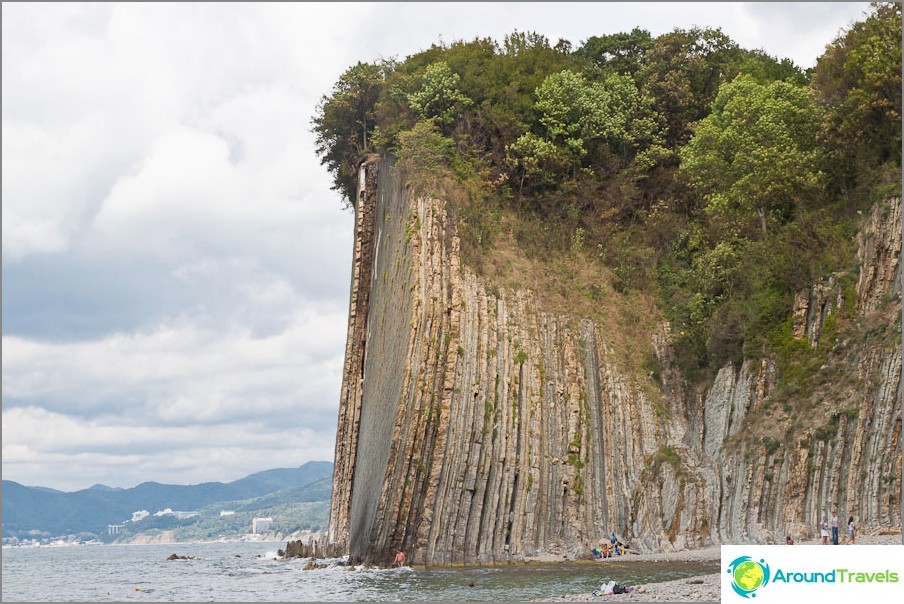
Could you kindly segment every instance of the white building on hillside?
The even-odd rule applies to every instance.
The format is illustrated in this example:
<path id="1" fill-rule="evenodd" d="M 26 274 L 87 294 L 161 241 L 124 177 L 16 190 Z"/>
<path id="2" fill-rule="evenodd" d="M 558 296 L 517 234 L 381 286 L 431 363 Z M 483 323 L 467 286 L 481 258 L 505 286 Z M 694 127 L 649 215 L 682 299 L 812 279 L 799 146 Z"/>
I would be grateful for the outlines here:
<path id="1" fill-rule="evenodd" d="M 148 510 L 140 510 L 132 513 L 131 522 L 138 522 L 146 518 L 150 515 Z"/>
<path id="2" fill-rule="evenodd" d="M 272 517 L 267 517 L 265 518 L 254 518 L 252 521 L 252 533 L 257 534 L 269 532 L 272 521 Z"/>

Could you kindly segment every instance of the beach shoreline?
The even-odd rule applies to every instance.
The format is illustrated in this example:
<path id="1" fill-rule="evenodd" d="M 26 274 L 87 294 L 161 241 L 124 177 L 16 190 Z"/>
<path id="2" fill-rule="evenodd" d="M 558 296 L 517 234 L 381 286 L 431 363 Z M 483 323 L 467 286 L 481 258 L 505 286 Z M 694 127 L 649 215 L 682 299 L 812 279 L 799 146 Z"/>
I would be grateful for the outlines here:
<path id="1" fill-rule="evenodd" d="M 662 582 L 628 586 L 637 588 L 642 587 L 644 591 L 603 596 L 594 596 L 592 591 L 599 591 L 600 585 L 593 586 L 584 593 L 570 594 L 544 600 L 559 602 L 611 601 L 660 602 L 718 602 L 721 598 L 721 573 L 718 572 Z M 597 561 L 601 564 L 605 564 L 610 560 L 626 563 L 645 561 L 676 562 L 721 562 L 721 546 L 712 546 L 699 549 L 624 556 Z M 901 534 L 858 535 L 854 546 L 859 545 L 901 545 Z M 821 539 L 819 537 L 795 543 L 801 546 L 822 546 Z M 612 578 L 617 581 L 617 577 Z"/>

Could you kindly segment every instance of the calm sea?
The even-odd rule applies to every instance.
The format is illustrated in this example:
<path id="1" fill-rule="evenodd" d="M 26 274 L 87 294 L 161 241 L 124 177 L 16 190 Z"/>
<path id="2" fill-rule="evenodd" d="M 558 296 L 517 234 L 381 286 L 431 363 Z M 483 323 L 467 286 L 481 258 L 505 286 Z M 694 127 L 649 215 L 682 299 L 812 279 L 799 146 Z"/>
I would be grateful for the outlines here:
<path id="1" fill-rule="evenodd" d="M 616 559 L 601 563 L 569 563 L 444 569 L 352 570 L 341 568 L 303 571 L 305 560 L 275 561 L 276 551 L 285 543 L 216 543 L 22 548 L 2 550 L 2 601 L 387 601 L 410 600 L 505 601 L 534 600 L 571 593 L 590 593 L 610 578 L 631 585 L 681 578 L 718 571 L 715 564 L 634 562 L 620 565 Z M 189 561 L 165 561 L 172 553 L 202 558 Z"/>

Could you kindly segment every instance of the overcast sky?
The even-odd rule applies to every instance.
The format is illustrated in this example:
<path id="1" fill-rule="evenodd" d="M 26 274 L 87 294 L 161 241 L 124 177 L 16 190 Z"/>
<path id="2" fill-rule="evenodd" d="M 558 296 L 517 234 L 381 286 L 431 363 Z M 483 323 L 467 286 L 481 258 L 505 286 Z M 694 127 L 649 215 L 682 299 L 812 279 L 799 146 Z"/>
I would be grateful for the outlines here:
<path id="1" fill-rule="evenodd" d="M 234 480 L 254 471 L 332 459 L 345 338 L 351 258 L 352 215 L 343 209 L 315 152 L 309 122 L 319 99 L 351 63 L 391 57 L 402 59 L 435 43 L 532 30 L 578 44 L 588 37 L 643 27 L 655 35 L 692 25 L 719 27 L 745 48 L 760 48 L 809 68 L 840 29 L 863 16 L 867 3 L 639 4 L 126 4 L 4 4 L 2 11 L 2 476 L 26 484 L 73 490 L 99 483 L 126 488 L 148 480 L 173 483 Z"/>

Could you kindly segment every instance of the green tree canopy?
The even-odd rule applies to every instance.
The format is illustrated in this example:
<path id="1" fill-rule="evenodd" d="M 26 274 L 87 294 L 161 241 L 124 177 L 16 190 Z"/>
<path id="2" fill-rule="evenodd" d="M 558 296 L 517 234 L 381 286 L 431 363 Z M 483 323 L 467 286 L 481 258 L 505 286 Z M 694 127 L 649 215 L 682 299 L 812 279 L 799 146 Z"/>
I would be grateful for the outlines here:
<path id="1" fill-rule="evenodd" d="M 540 175 L 551 166 L 567 164 L 575 169 L 583 166 L 588 158 L 602 145 L 625 163 L 640 148 L 654 142 L 657 132 L 657 121 L 649 99 L 643 96 L 629 76 L 610 74 L 601 82 L 589 82 L 581 75 L 569 70 L 564 70 L 546 78 L 536 92 L 535 109 L 539 117 L 538 131 L 543 134 L 526 133 L 509 148 L 509 157 L 515 159 L 528 175 Z"/>
<path id="2" fill-rule="evenodd" d="M 788 58 L 779 59 L 768 54 L 761 50 L 743 50 L 739 65 L 740 73 L 751 75 L 760 83 L 766 83 L 779 80 L 799 85 L 807 85 L 809 81 L 809 76 Z"/>
<path id="3" fill-rule="evenodd" d="M 313 121 L 313 131 L 316 135 L 316 149 L 321 158 L 321 163 L 327 166 L 333 177 L 333 188 L 341 193 L 346 204 L 351 205 L 355 203 L 358 161 L 364 153 L 370 150 L 368 138 L 375 126 L 374 109 L 382 89 L 386 71 L 392 66 L 386 63 L 379 65 L 360 62 L 342 74 L 334 86 L 331 95 L 322 98 Z"/>
<path id="4" fill-rule="evenodd" d="M 460 89 L 460 76 L 452 71 L 448 64 L 444 61 L 438 61 L 428 66 L 422 75 L 420 88 L 407 96 L 410 107 L 423 119 L 432 119 L 442 128 L 448 128 L 460 117 L 463 110 L 472 104 L 472 100 L 462 93 Z"/>
<path id="5" fill-rule="evenodd" d="M 837 37 L 818 61 L 812 77 L 818 103 L 826 109 L 826 118 L 820 137 L 825 143 L 833 159 L 833 173 L 845 187 L 851 184 L 857 171 L 864 164 L 879 165 L 891 161 L 899 168 L 901 164 L 902 50 L 902 16 L 900 3 L 874 3 L 868 17 Z"/>
<path id="6" fill-rule="evenodd" d="M 649 31 L 639 28 L 635 28 L 629 33 L 624 32 L 601 36 L 591 36 L 575 52 L 576 56 L 586 60 L 601 72 L 634 75 L 640 67 L 642 59 L 654 42 Z"/>
<path id="7" fill-rule="evenodd" d="M 688 30 L 677 29 L 656 39 L 644 55 L 641 68 L 636 75 L 643 89 L 655 99 L 654 108 L 665 120 L 668 125 L 666 144 L 671 148 L 684 144 L 691 135 L 691 124 L 707 115 L 721 83 L 733 79 L 738 72 L 738 65 L 742 54 L 740 48 L 719 29 L 695 28 Z"/>
<path id="8" fill-rule="evenodd" d="M 764 85 L 747 75 L 742 75 L 722 86 L 714 103 L 712 113 L 701 121 L 695 135 L 681 151 L 682 169 L 689 176 L 694 187 L 703 194 L 711 214 L 724 218 L 731 224 L 746 227 L 757 222 L 765 236 L 770 222 L 781 221 L 788 217 L 795 204 L 818 189 L 821 176 L 817 168 L 818 149 L 816 143 L 818 118 L 807 88 L 780 81 Z"/>

